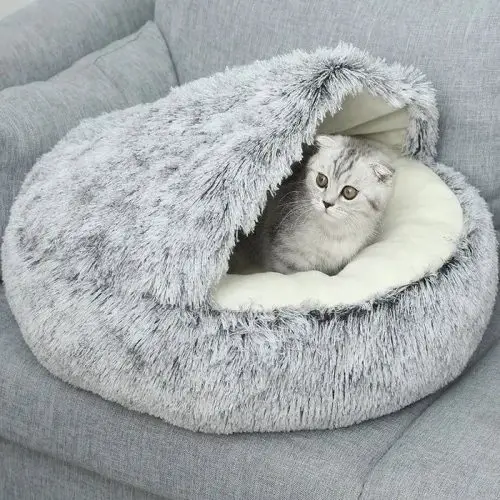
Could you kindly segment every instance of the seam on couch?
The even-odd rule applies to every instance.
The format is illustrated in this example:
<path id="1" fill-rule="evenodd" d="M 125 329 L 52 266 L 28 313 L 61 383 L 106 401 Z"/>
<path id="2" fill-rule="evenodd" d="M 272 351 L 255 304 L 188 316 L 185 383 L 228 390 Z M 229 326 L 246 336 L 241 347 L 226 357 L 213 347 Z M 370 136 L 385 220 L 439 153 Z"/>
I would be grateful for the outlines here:
<path id="1" fill-rule="evenodd" d="M 164 38 L 165 43 L 169 56 L 177 85 L 180 85 L 180 81 L 178 72 L 176 64 L 173 58 L 172 52 L 171 50 L 168 42 L 162 34 L 163 40 Z"/>
<path id="2" fill-rule="evenodd" d="M 473 367 L 479 363 L 496 345 L 500 343 L 500 338 L 497 338 L 492 342 L 490 346 L 481 353 L 481 355 L 474 359 L 474 362 L 468 365 L 458 378 L 437 392 L 430 396 L 427 397 L 431 399 L 429 404 L 411 420 L 407 426 L 398 434 L 394 440 L 380 456 L 374 461 L 373 465 L 363 481 L 360 492 L 358 496 L 358 500 L 361 500 L 366 494 L 365 488 L 374 474 L 375 470 L 384 458 L 414 425 L 416 421 L 432 408 L 435 402 L 439 399 L 453 386 L 461 381 L 463 377 L 467 375 Z"/>
<path id="3" fill-rule="evenodd" d="M 146 25 L 148 23 L 146 23 L 134 34 L 133 38 L 131 38 L 120 45 L 111 50 L 109 50 L 95 58 L 91 65 L 96 65 L 97 62 L 113 53 L 123 49 L 125 47 L 136 41 L 140 38 L 143 33 L 142 30 Z M 102 49 L 100 50 L 104 50 L 106 49 Z"/>
<path id="4" fill-rule="evenodd" d="M 108 80 L 122 96 L 127 103 L 127 99 L 122 88 L 116 83 L 112 77 L 108 75 L 104 68 L 99 64 L 102 59 L 104 59 L 115 52 L 121 50 L 125 47 L 141 38 L 144 34 L 143 30 L 149 23 L 153 23 L 153 21 L 147 21 L 135 34 L 135 36 L 114 49 L 100 55 L 88 65 L 91 65 L 98 69 Z M 177 70 L 173 61 L 170 50 L 160 30 L 156 27 L 158 32 L 164 41 L 172 69 L 177 85 L 179 85 L 179 79 L 177 74 Z"/>
<path id="5" fill-rule="evenodd" d="M 141 36 L 143 34 L 141 30 L 146 26 L 144 24 L 135 34 L 135 36 L 119 46 L 105 53 L 98 56 L 90 65 L 94 66 L 109 82 L 113 84 L 113 86 L 121 96 L 128 105 L 126 96 L 122 88 L 115 82 L 113 78 L 109 76 L 105 70 L 100 66 L 99 61 L 120 50 L 137 41 Z"/>
<path id="6" fill-rule="evenodd" d="M 365 489 L 375 470 L 379 464 L 382 460 L 402 438 L 418 419 L 432 406 L 436 399 L 440 396 L 444 389 L 432 395 L 428 396 L 430 400 L 429 404 L 423 408 L 420 412 L 415 415 L 413 419 L 409 422 L 407 426 L 398 433 L 393 441 L 389 445 L 373 462 L 373 464 L 370 470 L 366 475 L 362 483 L 360 491 L 357 498 L 360 500 L 364 497 L 365 493 Z"/>
<path id="7" fill-rule="evenodd" d="M 95 474 L 103 479 L 112 481 L 134 489 L 141 493 L 156 497 L 160 500 L 169 500 L 169 498 L 147 490 L 134 484 L 128 483 L 124 480 L 118 479 L 105 475 L 98 471 L 74 462 L 70 460 L 66 460 L 45 451 L 31 448 L 25 445 L 0 436 L 0 442 L 17 447 L 42 456 L 58 462 L 64 465 L 90 473 Z"/>
<path id="8" fill-rule="evenodd" d="M 169 43 L 166 37 L 163 33 L 163 31 L 158 28 L 158 30 L 160 33 L 163 39 L 166 46 L 167 50 L 169 56 L 176 82 L 177 86 L 181 85 L 180 84 L 180 81 L 176 63 L 173 57 L 172 51 L 171 51 Z"/>

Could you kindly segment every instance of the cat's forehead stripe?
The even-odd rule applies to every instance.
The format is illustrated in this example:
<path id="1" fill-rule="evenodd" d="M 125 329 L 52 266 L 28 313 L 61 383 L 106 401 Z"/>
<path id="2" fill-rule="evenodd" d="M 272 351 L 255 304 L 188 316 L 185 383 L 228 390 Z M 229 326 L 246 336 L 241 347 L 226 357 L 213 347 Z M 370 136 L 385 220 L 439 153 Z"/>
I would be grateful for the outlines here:
<path id="1" fill-rule="evenodd" d="M 346 147 L 339 157 L 335 162 L 333 171 L 335 176 L 339 178 L 353 167 L 354 163 L 358 158 L 359 154 L 354 148 Z"/>

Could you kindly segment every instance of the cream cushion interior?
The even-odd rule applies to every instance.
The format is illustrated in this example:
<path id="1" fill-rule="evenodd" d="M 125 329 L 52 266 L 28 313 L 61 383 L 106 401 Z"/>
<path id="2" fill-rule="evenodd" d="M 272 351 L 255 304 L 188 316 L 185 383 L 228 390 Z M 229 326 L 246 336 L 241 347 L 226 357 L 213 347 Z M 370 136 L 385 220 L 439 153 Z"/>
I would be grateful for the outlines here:
<path id="1" fill-rule="evenodd" d="M 217 307 L 232 310 L 268 310 L 287 307 L 308 310 L 318 308 L 331 308 L 365 302 L 416 281 L 429 274 L 434 273 L 452 256 L 463 229 L 462 209 L 455 195 L 433 171 L 420 162 L 400 156 L 397 152 L 401 151 L 408 122 L 406 109 L 394 109 L 381 99 L 365 93 L 361 93 L 346 100 L 342 109 L 333 116 L 327 116 L 318 128 L 318 134 L 360 135 L 380 141 L 394 151 L 393 165 L 396 169 L 394 194 L 386 212 L 383 226 L 377 241 L 364 249 L 337 275 L 329 276 L 317 271 L 302 272 L 289 275 L 269 272 L 239 275 L 227 274 L 213 290 L 213 298 Z"/>

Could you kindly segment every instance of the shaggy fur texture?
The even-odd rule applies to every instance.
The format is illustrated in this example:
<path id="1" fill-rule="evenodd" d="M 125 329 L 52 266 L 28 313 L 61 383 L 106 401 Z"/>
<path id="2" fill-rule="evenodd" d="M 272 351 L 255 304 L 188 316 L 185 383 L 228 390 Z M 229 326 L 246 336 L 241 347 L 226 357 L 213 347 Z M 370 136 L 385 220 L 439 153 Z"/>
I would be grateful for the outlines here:
<path id="1" fill-rule="evenodd" d="M 481 338 L 493 307 L 497 278 L 496 245 L 490 213 L 475 189 L 453 170 L 433 164 L 437 134 L 437 113 L 431 88 L 414 69 L 388 65 L 349 46 L 307 54 L 300 52 L 231 70 L 176 88 L 165 99 L 84 122 L 35 165 L 14 205 L 3 245 L 3 271 L 8 299 L 27 343 L 43 365 L 60 378 L 135 410 L 150 413 L 182 427 L 216 433 L 330 428 L 344 426 L 396 410 L 442 387 L 461 372 Z M 335 310 L 307 311 L 281 309 L 271 313 L 215 311 L 209 292 L 225 271 L 238 229 L 251 230 L 264 204 L 268 187 L 275 188 L 301 156 L 301 143 L 312 141 L 317 124 L 327 112 L 336 113 L 345 97 L 364 88 L 396 107 L 408 106 L 410 119 L 404 152 L 431 165 L 456 194 L 464 210 L 465 230 L 454 257 L 437 273 L 377 301 Z"/>

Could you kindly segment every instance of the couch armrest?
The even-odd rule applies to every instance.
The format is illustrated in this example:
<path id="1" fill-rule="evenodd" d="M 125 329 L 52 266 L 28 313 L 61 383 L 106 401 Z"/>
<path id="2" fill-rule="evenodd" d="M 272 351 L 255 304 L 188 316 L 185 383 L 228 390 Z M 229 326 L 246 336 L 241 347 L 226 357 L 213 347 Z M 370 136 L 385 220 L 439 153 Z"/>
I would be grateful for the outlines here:
<path id="1" fill-rule="evenodd" d="M 0 21 L 0 90 L 8 87 L 46 79 L 65 69 L 82 57 L 136 31 L 147 21 L 153 19 L 154 7 L 154 0 L 38 0 Z"/>

